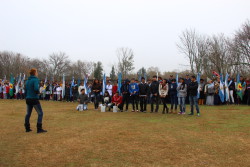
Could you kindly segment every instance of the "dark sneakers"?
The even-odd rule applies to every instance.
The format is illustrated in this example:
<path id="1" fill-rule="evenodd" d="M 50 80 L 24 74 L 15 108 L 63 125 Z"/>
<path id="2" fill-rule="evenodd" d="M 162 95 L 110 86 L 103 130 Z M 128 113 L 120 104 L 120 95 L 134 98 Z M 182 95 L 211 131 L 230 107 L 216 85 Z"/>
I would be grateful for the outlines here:
<path id="1" fill-rule="evenodd" d="M 48 131 L 43 129 L 42 128 L 42 124 L 41 123 L 37 123 L 37 133 L 44 133 Z"/>
<path id="2" fill-rule="evenodd" d="M 189 113 L 188 115 L 195 115 L 193 113 Z"/>

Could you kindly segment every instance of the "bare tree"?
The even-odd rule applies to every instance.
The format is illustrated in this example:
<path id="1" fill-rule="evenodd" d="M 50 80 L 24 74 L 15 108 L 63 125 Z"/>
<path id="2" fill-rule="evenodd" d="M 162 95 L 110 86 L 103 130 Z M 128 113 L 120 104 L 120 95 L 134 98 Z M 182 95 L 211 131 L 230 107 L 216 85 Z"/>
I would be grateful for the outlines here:
<path id="1" fill-rule="evenodd" d="M 118 69 L 120 73 L 121 71 L 123 78 L 126 78 L 129 73 L 131 73 L 132 70 L 134 70 L 134 54 L 132 49 L 126 48 L 121 48 L 117 49 L 118 65 Z"/>
<path id="2" fill-rule="evenodd" d="M 161 74 L 160 69 L 158 67 L 154 67 L 153 66 L 149 67 L 146 71 L 147 71 L 147 75 L 150 77 L 152 77 L 158 73 L 159 77 Z"/>
<path id="3" fill-rule="evenodd" d="M 237 46 L 237 50 L 239 53 L 239 54 L 243 55 L 243 58 L 241 63 L 239 64 L 244 64 L 250 67 L 250 21 L 248 20 L 247 20 L 236 33 L 235 36 L 235 45 Z"/>
<path id="4" fill-rule="evenodd" d="M 181 53 L 183 53 L 189 60 L 189 62 L 192 74 L 193 73 L 195 73 L 195 59 L 196 61 L 198 56 L 197 41 L 197 34 L 195 30 L 186 30 L 181 34 L 183 35 L 179 36 L 180 42 L 177 46 Z"/>
<path id="5" fill-rule="evenodd" d="M 86 62 L 84 62 L 80 60 L 79 60 L 75 62 L 70 66 L 70 70 L 69 75 L 72 76 L 76 77 L 77 78 L 82 79 L 86 76 L 89 76 L 92 72 L 94 66 L 93 64 L 95 63 L 91 62 L 84 61 Z"/>
<path id="6" fill-rule="evenodd" d="M 67 55 L 65 53 L 61 52 L 57 53 L 53 53 L 50 55 L 49 56 L 48 62 L 50 66 L 49 68 L 51 69 L 52 75 L 54 77 L 58 79 L 58 77 L 62 77 L 63 74 L 68 72 L 67 68 L 68 70 L 70 66 L 70 60 L 69 60 Z"/>

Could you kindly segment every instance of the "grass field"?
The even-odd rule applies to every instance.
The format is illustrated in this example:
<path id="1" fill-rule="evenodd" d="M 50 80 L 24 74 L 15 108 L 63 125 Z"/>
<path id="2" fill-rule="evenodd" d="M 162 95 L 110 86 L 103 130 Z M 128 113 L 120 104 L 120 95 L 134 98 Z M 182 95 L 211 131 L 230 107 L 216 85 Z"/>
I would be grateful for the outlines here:
<path id="1" fill-rule="evenodd" d="M 67 166 L 140 166 L 144 167 L 151 166 L 160 166 L 164 167 L 173 166 L 196 166 L 203 167 L 207 166 L 230 167 L 241 167 L 250 166 L 250 107 L 246 106 L 215 106 L 211 107 L 201 106 L 201 117 L 171 114 L 166 115 L 146 113 L 133 113 L 129 112 L 123 113 L 102 113 L 98 111 L 91 110 L 92 104 L 89 111 L 81 112 L 75 111 L 77 103 L 47 102 L 41 102 L 44 112 L 44 129 L 48 130 L 48 133 L 42 134 L 36 134 L 36 126 L 37 113 L 33 112 L 31 120 L 31 124 L 32 132 L 26 134 L 23 126 L 26 107 L 24 101 L 10 100 L 0 100 L 0 167 L 29 166 L 44 166 L 48 167 Z M 189 105 L 186 110 L 189 111 Z"/>

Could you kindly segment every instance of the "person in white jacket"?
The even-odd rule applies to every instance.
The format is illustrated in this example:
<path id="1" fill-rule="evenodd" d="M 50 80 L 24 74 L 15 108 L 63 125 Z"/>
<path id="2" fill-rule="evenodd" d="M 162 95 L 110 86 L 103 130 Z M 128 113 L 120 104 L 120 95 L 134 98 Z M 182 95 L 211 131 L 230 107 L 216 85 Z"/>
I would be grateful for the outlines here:
<path id="1" fill-rule="evenodd" d="M 162 114 L 165 114 L 165 110 L 167 114 L 169 110 L 167 106 L 167 99 L 168 91 L 169 89 L 168 84 L 166 79 L 164 79 L 159 85 L 159 95 L 162 101 L 163 105 L 163 109 Z"/>
<path id="2" fill-rule="evenodd" d="M 112 86 L 110 81 L 109 80 L 106 86 L 106 89 L 108 92 L 110 96 L 111 98 L 112 96 L 112 90 L 113 86 Z"/>

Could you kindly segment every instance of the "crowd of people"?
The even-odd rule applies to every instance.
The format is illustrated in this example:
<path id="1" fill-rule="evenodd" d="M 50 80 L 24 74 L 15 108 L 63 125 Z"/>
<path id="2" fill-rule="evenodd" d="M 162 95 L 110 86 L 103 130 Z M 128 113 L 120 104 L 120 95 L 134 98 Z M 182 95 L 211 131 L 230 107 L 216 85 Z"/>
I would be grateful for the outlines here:
<path id="1" fill-rule="evenodd" d="M 158 112 L 159 108 L 159 104 L 163 104 L 162 112 L 163 114 L 168 113 L 177 113 L 177 109 L 179 105 L 179 114 L 185 114 L 185 107 L 187 103 L 191 105 L 191 114 L 193 114 L 193 105 L 195 107 L 199 116 L 199 109 L 198 105 L 210 105 L 233 104 L 246 104 L 250 105 L 250 82 L 249 78 L 240 77 L 242 96 L 241 98 L 237 93 L 238 89 L 238 84 L 235 79 L 228 77 L 228 82 L 227 84 L 229 92 L 229 98 L 225 101 L 220 98 L 220 89 L 226 90 L 225 82 L 221 88 L 220 77 L 215 77 L 212 79 L 207 78 L 206 80 L 200 79 L 198 83 L 195 76 L 186 75 L 185 78 L 174 78 L 172 74 L 167 80 L 157 76 L 154 76 L 150 79 L 146 79 L 142 77 L 140 81 L 133 78 L 130 80 L 127 79 L 123 81 L 119 90 L 117 82 L 118 81 L 112 82 L 108 79 L 104 90 L 102 80 L 98 80 L 96 79 L 87 83 L 74 81 L 74 83 L 66 82 L 64 90 L 62 82 L 52 82 L 54 83 L 40 81 L 39 94 L 39 100 L 47 100 L 73 102 L 77 101 L 86 104 L 90 102 L 94 103 L 95 110 L 99 108 L 100 104 L 106 105 L 109 109 L 116 105 L 121 111 L 128 111 L 130 103 L 132 106 L 132 112 L 145 112 L 148 110 L 151 112 Z M 0 99 L 25 99 L 25 89 L 24 84 L 20 83 L 13 84 L 13 95 L 10 94 L 10 84 L 8 80 L 0 80 Z M 86 94 L 83 101 L 81 99 L 81 94 Z M 147 104 L 150 104 L 150 109 L 147 109 Z"/>

